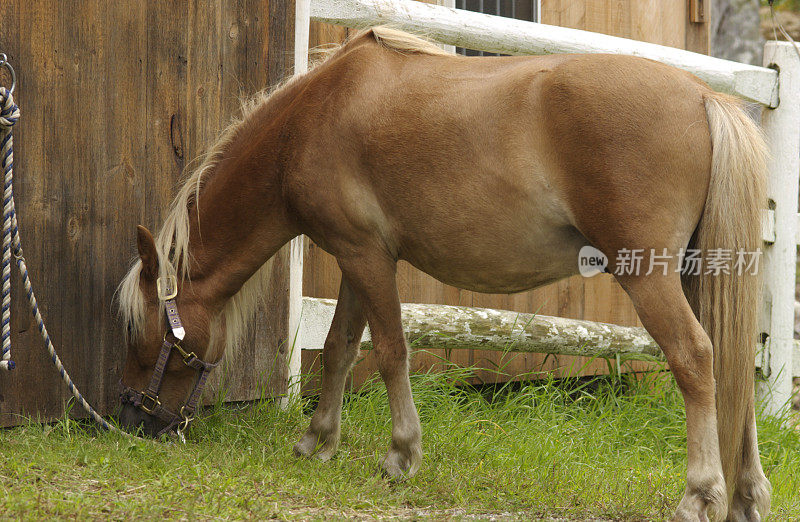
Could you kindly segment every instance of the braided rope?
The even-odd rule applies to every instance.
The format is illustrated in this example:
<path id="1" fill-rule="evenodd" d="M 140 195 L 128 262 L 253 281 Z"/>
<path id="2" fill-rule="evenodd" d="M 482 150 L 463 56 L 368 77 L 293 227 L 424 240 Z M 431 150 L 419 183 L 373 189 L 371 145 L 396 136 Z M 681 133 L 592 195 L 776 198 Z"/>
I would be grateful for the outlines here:
<path id="1" fill-rule="evenodd" d="M 0 87 L 0 132 L 2 136 L 0 143 L 0 150 L 5 180 L 3 200 L 2 281 L 2 328 L 1 332 L 2 344 L 0 367 L 7 370 L 14 369 L 15 363 L 10 359 L 11 353 L 10 319 L 11 297 L 11 246 L 13 234 L 12 230 L 14 222 L 14 204 L 12 192 L 13 166 L 13 140 L 11 129 L 18 119 L 20 114 L 18 107 L 14 104 L 12 96 L 4 87 Z"/>
<path id="2" fill-rule="evenodd" d="M 4 87 L 0 87 L 0 151 L 5 179 L 3 199 L 2 282 L 2 327 L 0 337 L 2 341 L 2 350 L 0 358 L 0 368 L 11 370 L 16 366 L 10 358 L 11 341 L 10 328 L 11 294 L 11 262 L 12 252 L 22 277 L 31 310 L 47 350 L 63 381 L 81 407 L 103 428 L 130 437 L 131 435 L 111 425 L 97 413 L 83 397 L 64 368 L 46 329 L 33 289 L 23 254 L 16 215 L 13 193 L 13 147 L 12 128 L 19 118 L 20 112 L 14 102 L 10 91 Z"/>

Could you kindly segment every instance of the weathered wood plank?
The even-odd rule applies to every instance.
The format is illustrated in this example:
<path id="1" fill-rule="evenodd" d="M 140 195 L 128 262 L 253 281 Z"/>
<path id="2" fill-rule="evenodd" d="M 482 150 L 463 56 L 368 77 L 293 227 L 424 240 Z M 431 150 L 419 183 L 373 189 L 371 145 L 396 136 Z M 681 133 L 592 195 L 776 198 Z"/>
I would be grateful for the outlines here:
<path id="1" fill-rule="evenodd" d="M 55 1 L 3 0 L 0 4 L 0 51 L 8 54 L 20 77 L 14 96 L 23 113 L 15 132 L 15 186 L 22 239 L 43 315 L 67 369 L 85 396 L 103 413 L 114 411 L 125 350 L 121 327 L 111 312 L 112 295 L 135 254 L 135 225 L 141 223 L 153 229 L 158 227 L 175 193 L 177 180 L 238 110 L 240 96 L 259 90 L 291 73 L 293 25 L 286 17 L 294 12 L 293 0 L 265 2 L 259 0 L 154 2 L 123 1 L 112 9 L 96 0 L 74 4 Z M 45 420 L 63 415 L 67 394 L 41 346 L 38 332 L 30 320 L 21 286 L 15 281 L 12 319 L 13 357 L 18 364 L 14 372 L 0 372 L 0 425 L 16 424 L 30 417 Z M 243 400 L 286 392 L 285 376 L 286 310 L 286 252 L 280 252 L 273 265 L 272 290 L 248 341 L 229 353 L 229 372 L 214 378 L 229 391 L 228 399 Z"/>
<path id="2" fill-rule="evenodd" d="M 291 32 L 291 28 L 276 29 L 278 21 L 290 7 L 286 2 L 273 2 L 269 4 L 254 0 L 238 0 L 231 2 L 207 1 L 197 7 L 198 23 L 194 30 L 190 29 L 192 58 L 190 65 L 198 68 L 198 77 L 218 82 L 218 85 L 199 85 L 195 90 L 196 115 L 205 110 L 213 110 L 206 120 L 214 125 L 199 126 L 199 131 L 206 133 L 205 142 L 211 142 L 239 111 L 240 99 L 265 88 L 291 73 L 291 61 L 282 57 L 292 49 L 286 49 L 284 41 Z M 283 249 L 273 259 L 269 295 L 256 312 L 256 320 L 244 339 L 226 352 L 222 368 L 211 375 L 206 397 L 213 401 L 214 394 L 224 394 L 226 400 L 241 401 L 286 393 L 286 371 L 284 347 L 286 343 L 286 276 L 287 250 Z M 279 45 L 273 45 L 273 38 L 278 38 Z M 216 32 L 210 39 L 209 28 Z M 194 120 L 203 121 L 202 117 L 195 116 Z"/>
<path id="3" fill-rule="evenodd" d="M 105 412 L 114 400 L 122 359 L 121 330 L 109 312 L 113 292 L 130 258 L 129 250 L 115 247 L 124 236 L 125 224 L 138 219 L 139 207 L 120 203 L 127 201 L 136 173 L 131 164 L 147 171 L 144 132 L 130 132 L 147 126 L 142 58 L 147 54 L 144 41 L 145 8 L 108 10 L 92 3 L 78 8 L 58 2 L 2 2 L 15 14 L 0 17 L 0 34 L 8 37 L 3 44 L 22 78 L 14 95 L 23 112 L 15 133 L 15 184 L 20 224 L 27 260 L 50 333 L 60 348 L 61 357 L 86 397 Z M 18 415 L 46 418 L 62 415 L 66 393 L 43 349 L 36 329 L 32 327 L 20 284 L 16 283 L 12 329 L 17 370 L 0 376 L 0 425 L 22 421 Z"/>

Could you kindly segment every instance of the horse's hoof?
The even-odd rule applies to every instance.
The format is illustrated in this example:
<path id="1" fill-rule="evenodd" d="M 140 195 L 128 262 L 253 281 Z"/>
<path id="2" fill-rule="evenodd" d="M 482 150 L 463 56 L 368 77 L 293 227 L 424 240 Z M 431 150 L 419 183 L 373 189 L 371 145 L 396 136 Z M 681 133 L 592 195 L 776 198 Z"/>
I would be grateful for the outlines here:
<path id="1" fill-rule="evenodd" d="M 422 458 L 421 446 L 418 444 L 408 446 L 405 450 L 397 449 L 394 445 L 389 449 L 386 455 L 381 462 L 381 470 L 383 475 L 392 481 L 402 481 L 411 478 L 418 470 L 420 466 Z"/>
<path id="2" fill-rule="evenodd" d="M 687 482 L 687 489 L 672 519 L 676 521 L 708 522 L 725 521 L 728 511 L 726 486 L 721 474 L 702 481 L 698 481 L 690 486 Z"/>
<path id="3" fill-rule="evenodd" d="M 312 457 L 324 462 L 329 461 L 335 454 L 338 448 L 338 437 L 329 436 L 325 437 L 309 431 L 294 445 L 293 450 L 295 456 L 308 458 Z"/>
<path id="4" fill-rule="evenodd" d="M 740 475 L 729 513 L 729 520 L 733 522 L 760 522 L 762 518 L 766 519 L 769 514 L 770 509 L 771 485 L 759 466 L 752 473 Z"/>

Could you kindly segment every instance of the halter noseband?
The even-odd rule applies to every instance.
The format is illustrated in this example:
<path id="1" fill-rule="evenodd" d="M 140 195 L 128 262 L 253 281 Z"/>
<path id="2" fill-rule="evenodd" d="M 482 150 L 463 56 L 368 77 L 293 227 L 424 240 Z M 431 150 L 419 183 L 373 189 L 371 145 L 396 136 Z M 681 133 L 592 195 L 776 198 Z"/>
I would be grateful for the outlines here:
<path id="1" fill-rule="evenodd" d="M 179 345 L 186 334 L 180 318 L 175 300 L 177 296 L 177 280 L 175 275 L 157 279 L 157 289 L 160 300 L 164 301 L 169 328 L 164 335 L 164 339 L 148 388 L 142 392 L 121 384 L 121 392 L 120 399 L 123 404 L 131 404 L 168 424 L 156 434 L 156 437 L 175 429 L 179 437 L 183 440 L 183 432 L 191 422 L 208 375 L 220 362 L 209 363 L 200 359 L 192 352 L 187 352 Z M 185 365 L 200 373 L 187 400 L 176 414 L 162 405 L 158 396 L 168 361 L 173 349 L 178 351 Z"/>

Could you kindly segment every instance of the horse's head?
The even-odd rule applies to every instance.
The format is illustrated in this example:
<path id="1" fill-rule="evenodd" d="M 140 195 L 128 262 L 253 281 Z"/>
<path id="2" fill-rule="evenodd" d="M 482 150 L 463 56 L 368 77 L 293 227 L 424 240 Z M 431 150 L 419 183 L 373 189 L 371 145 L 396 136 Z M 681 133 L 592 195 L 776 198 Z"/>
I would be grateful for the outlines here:
<path id="1" fill-rule="evenodd" d="M 224 326 L 213 320 L 214 315 L 204 304 L 198 286 L 166 274 L 153 237 L 146 228 L 139 226 L 137 240 L 139 259 L 120 287 L 120 312 L 127 325 L 127 357 L 122 379 L 120 424 L 127 429 L 142 429 L 145 435 L 156 436 L 175 430 L 180 433 L 189 423 L 197 408 L 202 389 L 209 371 L 215 366 L 224 349 Z"/>

